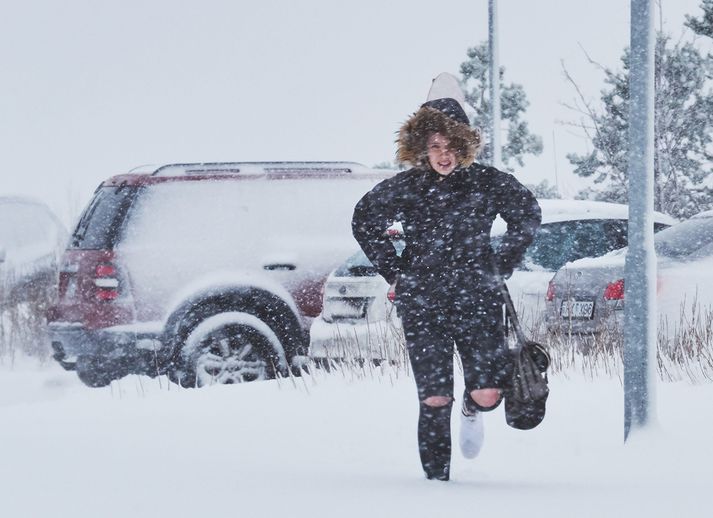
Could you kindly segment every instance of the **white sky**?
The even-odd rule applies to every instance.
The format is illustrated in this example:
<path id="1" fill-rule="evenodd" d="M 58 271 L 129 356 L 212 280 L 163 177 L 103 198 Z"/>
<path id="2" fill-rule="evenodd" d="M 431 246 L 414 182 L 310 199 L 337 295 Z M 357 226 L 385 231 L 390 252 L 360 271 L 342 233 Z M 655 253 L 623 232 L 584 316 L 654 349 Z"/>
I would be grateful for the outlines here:
<path id="1" fill-rule="evenodd" d="M 194 161 L 291 160 L 354 160 L 370 165 L 393 158 L 395 133 L 402 122 L 424 101 L 432 78 L 444 70 L 456 74 L 468 47 L 487 39 L 487 1 L 364 0 L 338 3 L 332 0 L 188 1 L 4 0 L 0 17 L 0 149 L 3 165 L 0 175 L 0 194 L 29 194 L 48 202 L 65 220 L 84 205 L 95 186 L 106 177 L 145 163 Z M 556 121 L 575 117 L 559 104 L 575 95 L 561 74 L 562 58 L 590 96 L 597 99 L 603 81 L 598 71 L 585 63 L 580 44 L 600 63 L 616 66 L 629 37 L 629 0 L 499 0 L 500 58 L 508 80 L 524 84 L 531 105 L 527 117 L 533 130 L 544 138 L 545 149 L 541 157 L 528 160 L 518 175 L 524 182 L 555 181 L 555 163 L 563 192 L 577 190 L 564 154 L 585 149 L 585 142 Z M 665 27 L 679 37 L 684 14 L 699 14 L 699 0 L 663 0 Z"/>

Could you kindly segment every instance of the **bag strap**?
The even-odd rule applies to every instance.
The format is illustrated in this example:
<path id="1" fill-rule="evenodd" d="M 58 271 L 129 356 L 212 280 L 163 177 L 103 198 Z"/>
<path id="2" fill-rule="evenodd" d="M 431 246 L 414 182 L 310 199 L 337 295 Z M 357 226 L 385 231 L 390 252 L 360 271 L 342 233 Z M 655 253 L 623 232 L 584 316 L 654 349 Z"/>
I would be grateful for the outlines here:
<path id="1" fill-rule="evenodd" d="M 527 339 L 523 331 L 517 314 L 506 284 L 500 276 L 501 286 L 501 293 L 505 302 L 506 310 L 509 321 L 516 334 L 518 344 L 520 348 L 524 346 L 528 340 Z"/>
<path id="2" fill-rule="evenodd" d="M 505 303 L 507 318 L 515 332 L 517 338 L 518 350 L 522 348 L 528 341 L 522 329 L 511 297 L 504 278 L 500 274 L 496 264 L 493 265 L 496 277 L 498 281 L 501 294 Z"/>

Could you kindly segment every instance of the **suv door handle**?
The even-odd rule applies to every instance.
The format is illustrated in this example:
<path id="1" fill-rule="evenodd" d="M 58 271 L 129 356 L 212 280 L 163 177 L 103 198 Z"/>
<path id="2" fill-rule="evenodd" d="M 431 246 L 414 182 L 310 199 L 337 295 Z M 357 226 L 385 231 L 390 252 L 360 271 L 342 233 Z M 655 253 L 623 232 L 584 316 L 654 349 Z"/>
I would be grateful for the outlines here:
<path id="1" fill-rule="evenodd" d="M 266 264 L 262 267 L 266 270 L 273 271 L 291 271 L 296 269 L 296 266 L 294 264 L 284 263 L 272 263 L 270 264 Z"/>

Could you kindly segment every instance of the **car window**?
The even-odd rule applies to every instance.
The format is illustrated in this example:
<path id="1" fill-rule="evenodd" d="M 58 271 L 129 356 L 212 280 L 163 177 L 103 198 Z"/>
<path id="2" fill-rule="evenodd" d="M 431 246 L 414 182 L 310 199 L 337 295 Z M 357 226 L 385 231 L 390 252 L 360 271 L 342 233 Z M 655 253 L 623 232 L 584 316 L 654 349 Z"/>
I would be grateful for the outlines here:
<path id="1" fill-rule="evenodd" d="M 112 248 L 120 231 L 126 213 L 136 191 L 136 187 L 113 187 L 103 187 L 97 190 L 92 200 L 83 213 L 72 236 L 71 247 L 80 249 L 95 250 Z"/>
<path id="2" fill-rule="evenodd" d="M 617 248 L 619 233 L 615 231 L 613 240 L 607 235 L 606 228 L 603 221 L 595 220 L 587 220 L 583 221 L 570 221 L 544 224 L 539 228 L 531 245 L 526 252 L 521 265 L 526 269 L 555 271 L 568 262 L 584 257 L 595 257 Z"/>
<path id="3" fill-rule="evenodd" d="M 628 220 L 609 220 L 602 222 L 607 239 L 607 242 L 612 246 L 611 250 L 626 247 L 628 242 Z M 655 231 L 656 231 L 661 229 L 657 229 L 655 224 Z"/>
<path id="4" fill-rule="evenodd" d="M 0 205 L 0 246 L 7 250 L 17 247 L 18 232 L 14 223 L 17 217 L 16 212 L 17 208 L 17 204 L 13 203 L 4 203 Z"/>
<path id="5" fill-rule="evenodd" d="M 360 250 L 347 259 L 346 261 L 335 270 L 334 275 L 338 277 L 371 277 L 377 275 L 376 269 L 368 259 L 362 250 Z"/>
<path id="6" fill-rule="evenodd" d="M 598 257 L 627 245 L 628 229 L 626 220 L 574 220 L 561 222 L 543 224 L 538 230 L 532 243 L 526 252 L 520 267 L 529 270 L 541 270 L 556 271 L 568 262 L 587 257 Z M 492 239 L 494 250 L 499 246 L 501 235 Z M 668 226 L 667 225 L 658 223 L 654 225 L 655 232 Z"/>
<path id="7" fill-rule="evenodd" d="M 51 235 L 51 229 L 45 224 L 43 216 L 38 207 L 27 205 L 19 205 L 15 214 L 14 224 L 17 235 L 17 244 L 22 247 L 46 243 Z"/>
<path id="8" fill-rule="evenodd" d="M 16 249 L 30 246 L 45 245 L 52 239 L 54 226 L 50 221 L 42 206 L 34 204 L 18 202 L 0 204 L 0 244 L 8 249 Z"/>
<path id="9" fill-rule="evenodd" d="M 526 252 L 522 265 L 525 269 L 540 269 L 555 271 L 568 262 L 584 257 L 596 257 L 617 248 L 618 241 L 613 241 L 608 237 L 603 220 L 586 220 L 584 221 L 570 221 L 544 224 L 539 228 L 531 245 Z M 615 231 L 614 235 L 619 236 Z"/>
<path id="10" fill-rule="evenodd" d="M 579 257 L 584 257 L 596 251 L 597 244 L 604 240 L 604 231 L 601 225 L 594 225 L 590 222 L 569 222 L 554 223 L 543 225 L 538 229 L 535 238 L 525 254 L 523 266 L 528 269 L 535 269 L 556 270 L 566 262 Z M 585 232 L 584 225 L 589 232 Z"/>

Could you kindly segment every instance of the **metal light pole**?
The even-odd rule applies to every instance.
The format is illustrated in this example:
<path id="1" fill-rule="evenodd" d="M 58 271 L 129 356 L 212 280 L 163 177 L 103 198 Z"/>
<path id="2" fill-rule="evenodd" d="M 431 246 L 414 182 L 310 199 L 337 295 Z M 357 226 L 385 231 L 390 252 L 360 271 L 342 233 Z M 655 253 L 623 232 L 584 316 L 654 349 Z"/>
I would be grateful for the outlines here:
<path id="1" fill-rule="evenodd" d="M 500 124 L 501 117 L 500 100 L 499 64 L 498 51 L 497 24 L 497 0 L 489 0 L 489 50 L 490 72 L 489 76 L 490 82 L 491 121 L 491 135 L 492 165 L 498 169 L 501 165 Z"/>
<path id="2" fill-rule="evenodd" d="M 631 37 L 629 141 L 629 200 L 628 247 L 625 270 L 624 352 L 625 441 L 634 430 L 646 427 L 655 417 L 652 410 L 654 398 L 656 338 L 656 294 L 655 290 L 656 268 L 653 233 L 654 153 L 654 24 L 652 0 L 631 0 Z"/>

